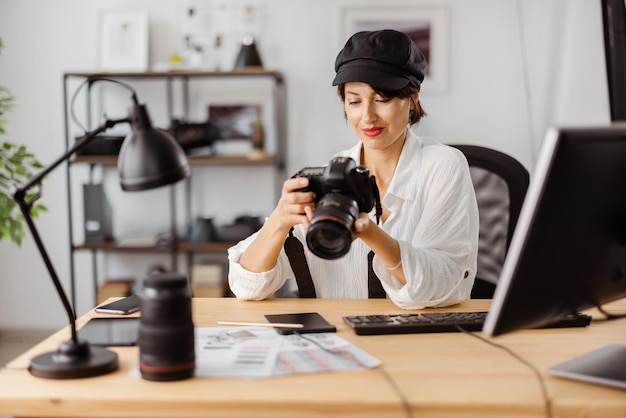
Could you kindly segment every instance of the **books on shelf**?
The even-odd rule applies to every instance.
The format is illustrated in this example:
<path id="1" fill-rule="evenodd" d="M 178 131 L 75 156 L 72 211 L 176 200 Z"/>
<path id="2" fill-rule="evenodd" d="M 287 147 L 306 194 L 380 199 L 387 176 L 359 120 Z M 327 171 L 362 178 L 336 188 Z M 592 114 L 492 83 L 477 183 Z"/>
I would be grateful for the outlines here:
<path id="1" fill-rule="evenodd" d="M 222 266 L 218 264 L 197 264 L 192 266 L 191 271 L 191 280 L 193 293 L 194 297 L 220 297 L 224 296 L 224 285 L 222 275 Z"/>
<path id="2" fill-rule="evenodd" d="M 99 288 L 97 292 L 97 299 L 98 305 L 111 297 L 124 297 L 132 295 L 132 291 L 135 280 L 131 278 L 125 279 L 107 279 Z"/>

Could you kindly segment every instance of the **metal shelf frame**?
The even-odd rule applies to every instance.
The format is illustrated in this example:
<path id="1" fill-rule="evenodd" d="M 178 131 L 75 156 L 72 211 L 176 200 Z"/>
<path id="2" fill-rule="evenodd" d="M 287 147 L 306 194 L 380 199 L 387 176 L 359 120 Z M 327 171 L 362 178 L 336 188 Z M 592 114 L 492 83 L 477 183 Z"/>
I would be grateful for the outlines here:
<path id="1" fill-rule="evenodd" d="M 200 78 L 211 79 L 233 79 L 270 78 L 273 82 L 273 97 L 277 143 L 277 150 L 275 154 L 259 160 L 252 160 L 242 157 L 211 156 L 205 157 L 189 156 L 190 165 L 229 166 L 270 166 L 275 168 L 275 176 L 274 195 L 278 200 L 285 177 L 285 163 L 287 147 L 286 95 L 284 79 L 281 72 L 257 68 L 225 72 L 199 71 L 194 70 L 158 72 L 66 72 L 63 76 L 63 98 L 65 141 L 66 150 L 73 142 L 70 126 L 71 122 L 69 88 L 70 80 L 82 80 L 88 83 L 85 107 L 88 129 L 92 129 L 91 124 L 91 88 L 99 79 L 106 78 L 128 82 L 149 79 L 163 80 L 165 85 L 167 114 L 170 121 L 174 121 L 174 81 L 180 81 L 181 87 L 183 113 L 186 118 L 189 113 L 189 85 L 191 80 Z M 72 201 L 72 164 L 88 164 L 92 173 L 95 166 L 111 166 L 117 164 L 117 156 L 75 156 L 66 165 L 66 176 L 70 253 L 70 299 L 73 307 L 76 308 L 76 276 L 75 251 L 90 251 L 92 259 L 92 282 L 95 295 L 99 285 L 97 252 L 114 251 L 132 253 L 170 253 L 172 270 L 178 270 L 178 254 L 187 254 L 187 275 L 189 273 L 194 252 L 225 252 L 232 243 L 190 244 L 179 238 L 180 234 L 176 230 L 176 195 L 175 186 L 170 186 L 170 223 L 173 242 L 167 245 L 141 246 L 126 246 L 113 243 L 93 244 L 88 243 L 76 244 L 74 236 Z M 187 179 L 185 187 L 185 206 L 187 210 L 186 218 L 189 226 L 192 218 L 191 209 L 191 179 Z"/>

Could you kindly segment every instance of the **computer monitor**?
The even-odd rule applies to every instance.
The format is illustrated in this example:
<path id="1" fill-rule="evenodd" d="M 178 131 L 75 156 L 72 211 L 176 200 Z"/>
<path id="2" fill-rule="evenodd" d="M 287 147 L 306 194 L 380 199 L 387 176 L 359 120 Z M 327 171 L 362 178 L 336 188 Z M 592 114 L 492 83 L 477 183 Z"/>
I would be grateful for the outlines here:
<path id="1" fill-rule="evenodd" d="M 599 127 L 551 128 L 547 133 L 529 187 L 483 330 L 486 335 L 495 336 L 525 328 L 538 327 L 566 315 L 626 297 L 626 123 Z M 586 370 L 582 374 L 570 364 L 548 370 L 551 374 L 620 387 L 626 389 L 626 346 L 617 346 L 611 351 L 613 358 L 603 351 L 600 356 L 591 355 L 575 362 L 582 362 Z M 601 370 L 589 364 L 589 358 L 610 363 Z"/>

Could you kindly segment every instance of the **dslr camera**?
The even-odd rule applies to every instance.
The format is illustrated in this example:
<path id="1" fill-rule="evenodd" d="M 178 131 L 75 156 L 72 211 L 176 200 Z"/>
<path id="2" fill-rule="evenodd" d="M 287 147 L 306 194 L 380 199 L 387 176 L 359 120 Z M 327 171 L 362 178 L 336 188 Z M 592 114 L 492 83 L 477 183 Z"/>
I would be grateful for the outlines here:
<path id="1" fill-rule="evenodd" d="M 315 193 L 316 209 L 312 218 L 306 237 L 307 247 L 317 256 L 324 259 L 337 259 L 344 256 L 349 251 L 354 233 L 354 223 L 358 217 L 360 212 L 368 212 L 376 205 L 377 220 L 382 212 L 378 188 L 375 181 L 368 168 L 362 165 L 357 166 L 355 161 L 348 157 L 335 157 L 328 165 L 317 167 L 305 167 L 291 178 L 304 177 L 309 178 L 309 185 L 297 191 L 311 191 Z"/>

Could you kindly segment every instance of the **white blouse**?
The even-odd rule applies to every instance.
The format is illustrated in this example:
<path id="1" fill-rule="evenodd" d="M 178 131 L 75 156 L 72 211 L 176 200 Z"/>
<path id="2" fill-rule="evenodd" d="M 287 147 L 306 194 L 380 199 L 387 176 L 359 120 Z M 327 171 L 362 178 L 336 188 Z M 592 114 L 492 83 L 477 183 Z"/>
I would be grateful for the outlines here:
<path id="1" fill-rule="evenodd" d="M 467 162 L 461 151 L 432 139 L 419 137 L 409 130 L 393 179 L 382 202 L 391 214 L 380 227 L 399 242 L 403 270 L 407 281 L 404 286 L 399 283 L 375 255 L 373 259 L 373 268 L 389 298 L 399 307 L 409 309 L 452 305 L 469 298 L 476 272 L 479 222 L 477 204 Z M 368 298 L 368 274 L 367 255 L 370 250 L 361 239 L 354 240 L 347 255 L 337 260 L 322 260 L 305 249 L 305 254 L 318 298 Z M 296 288 L 295 278 L 283 248 L 274 269 L 259 273 L 247 271 L 238 262 L 243 252 L 255 237 L 256 233 L 229 249 L 229 286 L 238 299 L 261 300 L 272 296 L 287 283 L 287 287 Z M 360 161 L 361 142 L 355 146 L 338 154 Z M 304 227 L 298 224 L 294 229 L 294 234 L 306 248 Z M 373 209 L 369 216 L 375 220 Z"/>

